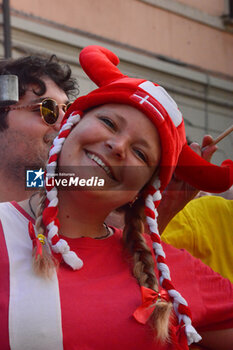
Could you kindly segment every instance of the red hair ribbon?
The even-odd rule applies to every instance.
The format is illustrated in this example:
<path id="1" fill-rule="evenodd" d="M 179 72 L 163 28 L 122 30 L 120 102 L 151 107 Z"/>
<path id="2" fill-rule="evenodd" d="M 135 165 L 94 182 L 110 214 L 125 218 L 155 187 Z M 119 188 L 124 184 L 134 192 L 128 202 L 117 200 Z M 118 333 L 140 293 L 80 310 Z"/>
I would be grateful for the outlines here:
<path id="1" fill-rule="evenodd" d="M 36 248 L 36 257 L 37 259 L 38 255 L 42 256 L 42 245 L 40 240 L 36 237 L 34 228 L 32 223 L 30 222 L 32 221 L 29 221 L 28 228 L 30 237 L 32 241 L 33 247 L 34 248 Z"/>
<path id="2" fill-rule="evenodd" d="M 182 322 L 178 325 L 170 324 L 170 341 L 173 345 L 175 350 L 189 350 L 189 347 L 187 341 L 187 337 L 185 331 L 185 326 L 183 321 L 180 321 Z M 199 347 L 198 348 L 199 350 Z"/>
<path id="3" fill-rule="evenodd" d="M 162 299 L 169 301 L 169 297 L 168 292 L 162 289 L 160 292 L 156 292 L 152 289 L 141 286 L 142 300 L 142 305 L 137 308 L 133 314 L 134 318 L 140 323 L 142 324 L 146 324 L 154 310 L 155 309 L 157 300 Z"/>

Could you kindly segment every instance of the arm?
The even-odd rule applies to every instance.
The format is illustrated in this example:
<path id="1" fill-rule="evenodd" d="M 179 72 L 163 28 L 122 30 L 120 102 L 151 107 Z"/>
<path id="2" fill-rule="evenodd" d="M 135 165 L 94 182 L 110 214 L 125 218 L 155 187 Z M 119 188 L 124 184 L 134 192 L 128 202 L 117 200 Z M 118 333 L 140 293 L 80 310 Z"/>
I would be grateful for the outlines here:
<path id="1" fill-rule="evenodd" d="M 198 344 L 202 345 L 206 347 L 206 349 L 213 350 L 232 350 L 233 348 L 233 329 L 223 329 L 225 330 L 221 330 L 201 332 L 200 334 L 202 337 L 202 341 Z"/>

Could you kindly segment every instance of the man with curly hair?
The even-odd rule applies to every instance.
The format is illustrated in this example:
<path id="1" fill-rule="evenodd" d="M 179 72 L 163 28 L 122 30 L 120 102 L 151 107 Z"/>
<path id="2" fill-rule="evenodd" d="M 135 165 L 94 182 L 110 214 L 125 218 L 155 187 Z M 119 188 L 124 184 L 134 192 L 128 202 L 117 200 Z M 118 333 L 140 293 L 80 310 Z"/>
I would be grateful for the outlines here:
<path id="1" fill-rule="evenodd" d="M 71 75 L 71 68 L 67 65 L 61 65 L 55 55 L 49 58 L 38 56 L 29 56 L 16 59 L 9 59 L 0 61 L 0 75 L 12 74 L 18 76 L 19 88 L 19 100 L 17 104 L 0 108 L 0 157 L 1 161 L 0 172 L 0 201 L 9 201 L 14 200 L 18 201 L 26 198 L 31 194 L 30 191 L 25 191 L 25 168 L 43 168 L 48 155 L 48 151 L 53 139 L 56 135 L 69 100 L 76 97 L 78 91 L 77 82 Z"/>

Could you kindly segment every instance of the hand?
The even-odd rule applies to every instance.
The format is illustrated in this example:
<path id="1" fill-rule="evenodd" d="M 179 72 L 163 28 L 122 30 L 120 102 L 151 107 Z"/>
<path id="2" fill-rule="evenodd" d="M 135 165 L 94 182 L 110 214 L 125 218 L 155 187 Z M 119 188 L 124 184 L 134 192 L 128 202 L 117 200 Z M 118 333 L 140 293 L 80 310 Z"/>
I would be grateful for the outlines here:
<path id="1" fill-rule="evenodd" d="M 172 218 L 181 210 L 182 210 L 189 201 L 196 197 L 200 190 L 198 190 L 182 180 L 180 180 L 174 173 L 170 182 L 163 193 L 162 199 L 158 208 L 159 215 L 158 218 L 158 222 L 160 234 L 162 234 L 163 231 Z M 202 142 L 202 147 L 197 143 L 192 143 L 190 146 L 192 149 L 194 151 L 206 160 L 210 162 L 213 155 L 217 149 L 217 145 L 210 145 L 214 139 L 209 135 L 205 135 Z"/>
<path id="2" fill-rule="evenodd" d="M 211 144 L 213 141 L 213 137 L 209 135 L 205 135 L 203 139 L 201 149 L 199 145 L 199 144 L 194 142 L 189 145 L 193 150 L 194 151 L 201 156 L 201 157 L 209 162 L 210 162 L 213 155 L 218 148 L 216 145 L 211 145 Z"/>

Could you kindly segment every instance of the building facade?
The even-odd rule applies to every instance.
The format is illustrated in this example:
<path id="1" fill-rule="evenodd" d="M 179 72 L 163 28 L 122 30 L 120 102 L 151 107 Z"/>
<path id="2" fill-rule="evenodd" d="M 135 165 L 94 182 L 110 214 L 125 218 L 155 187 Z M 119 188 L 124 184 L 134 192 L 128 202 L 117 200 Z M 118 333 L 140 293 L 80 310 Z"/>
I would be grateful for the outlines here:
<path id="1" fill-rule="evenodd" d="M 55 53 L 59 59 L 70 64 L 74 73 L 78 77 L 81 95 L 91 90 L 94 86 L 83 73 L 78 62 L 78 55 L 81 49 L 88 45 L 96 44 L 104 46 L 115 52 L 121 60 L 120 67 L 123 73 L 135 77 L 142 77 L 160 84 L 165 87 L 177 102 L 184 117 L 187 135 L 190 139 L 200 143 L 203 137 L 207 133 L 215 137 L 222 131 L 233 124 L 233 8 L 231 0 L 85 0 L 46 0 L 10 0 L 11 41 L 12 57 L 35 53 L 50 55 Z M 223 159 L 232 158 L 233 138 L 233 133 L 219 143 L 219 150 L 213 158 L 213 163 L 220 164 Z M 0 19 L 1 27 L 1 36 L 0 55 L 4 58 L 4 34 L 3 25 L 4 17 L 2 12 Z"/>

